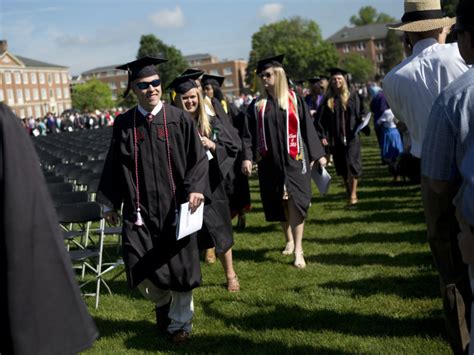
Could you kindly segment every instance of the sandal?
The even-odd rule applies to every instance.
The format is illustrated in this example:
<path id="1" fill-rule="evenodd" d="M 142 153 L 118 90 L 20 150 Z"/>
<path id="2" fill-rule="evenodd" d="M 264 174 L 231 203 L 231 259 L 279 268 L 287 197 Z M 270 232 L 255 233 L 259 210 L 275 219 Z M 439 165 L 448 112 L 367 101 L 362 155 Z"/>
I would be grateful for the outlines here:
<path id="1" fill-rule="evenodd" d="M 215 248 L 210 248 L 205 251 L 205 262 L 208 264 L 212 264 L 216 262 L 216 257 Z"/>
<path id="2" fill-rule="evenodd" d="M 231 278 L 227 278 L 227 290 L 230 292 L 239 292 L 240 290 L 240 284 L 237 275 L 235 275 L 235 276 Z"/>
<path id="3" fill-rule="evenodd" d="M 303 251 L 299 252 L 296 252 L 294 253 L 295 257 L 294 266 L 297 268 L 302 269 L 306 267 L 306 263 L 303 256 Z"/>
<path id="4" fill-rule="evenodd" d="M 282 252 L 282 255 L 289 255 L 293 254 L 294 250 L 294 242 L 287 242 L 285 248 Z"/>

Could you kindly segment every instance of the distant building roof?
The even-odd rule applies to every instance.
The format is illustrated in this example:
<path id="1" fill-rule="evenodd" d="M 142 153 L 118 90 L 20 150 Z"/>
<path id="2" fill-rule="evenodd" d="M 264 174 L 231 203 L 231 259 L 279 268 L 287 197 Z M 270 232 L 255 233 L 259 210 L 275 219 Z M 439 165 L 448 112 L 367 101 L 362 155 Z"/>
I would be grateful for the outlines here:
<path id="1" fill-rule="evenodd" d="M 112 71 L 116 70 L 116 67 L 120 65 L 121 64 L 116 64 L 118 65 L 112 65 L 101 67 L 96 68 L 83 72 L 82 75 L 87 75 L 97 73 Z M 125 70 L 124 73 L 126 73 Z"/>
<path id="2" fill-rule="evenodd" d="M 15 56 L 15 57 L 25 64 L 26 67 L 30 67 L 53 68 L 62 68 L 66 69 L 69 67 L 53 64 L 47 63 L 32 59 L 16 55 Z"/>
<path id="3" fill-rule="evenodd" d="M 203 53 L 205 54 L 197 54 L 187 55 L 183 57 L 188 61 L 190 61 L 202 59 L 213 58 L 213 56 L 212 55 L 208 53 Z"/>
<path id="4" fill-rule="evenodd" d="M 344 27 L 340 30 L 328 38 L 326 40 L 334 44 L 343 43 L 363 40 L 374 39 L 383 39 L 386 37 L 388 30 L 385 23 L 378 23 L 374 24 L 352 27 Z"/>

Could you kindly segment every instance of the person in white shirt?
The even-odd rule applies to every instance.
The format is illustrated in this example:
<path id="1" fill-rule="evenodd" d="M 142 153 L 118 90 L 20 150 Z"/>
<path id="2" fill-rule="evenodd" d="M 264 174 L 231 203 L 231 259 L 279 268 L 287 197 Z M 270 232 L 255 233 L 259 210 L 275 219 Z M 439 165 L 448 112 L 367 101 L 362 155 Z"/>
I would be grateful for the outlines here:
<path id="1" fill-rule="evenodd" d="M 387 26 L 388 28 L 404 32 L 405 44 L 411 51 L 410 55 L 388 73 L 384 80 L 384 90 L 386 98 L 395 116 L 406 124 L 411 137 L 411 154 L 417 159 L 422 158 L 422 149 L 424 137 L 431 133 L 426 132 L 431 109 L 436 98 L 445 87 L 469 69 L 460 54 L 457 44 L 444 44 L 449 28 L 456 22 L 454 18 L 444 17 L 441 8 L 440 0 L 405 0 L 405 13 L 401 23 Z M 466 266 L 460 260 L 459 248 L 455 242 L 458 228 L 450 199 L 439 195 L 431 189 L 425 177 L 421 177 L 425 215 L 428 233 L 428 239 L 435 263 L 439 272 L 448 339 L 454 353 L 464 353 L 469 343 L 469 329 L 468 324 L 470 309 L 464 306 L 470 298 L 470 289 Z"/>

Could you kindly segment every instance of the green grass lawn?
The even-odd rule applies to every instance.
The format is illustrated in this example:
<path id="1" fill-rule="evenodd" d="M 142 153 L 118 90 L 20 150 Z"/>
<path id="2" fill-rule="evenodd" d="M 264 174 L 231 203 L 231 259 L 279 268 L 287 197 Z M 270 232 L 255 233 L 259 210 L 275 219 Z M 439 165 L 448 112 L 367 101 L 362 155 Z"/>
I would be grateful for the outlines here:
<path id="1" fill-rule="evenodd" d="M 86 300 L 102 336 L 87 353 L 95 354 L 190 353 L 244 353 L 248 354 L 279 353 L 343 354 L 351 353 L 392 354 L 447 354 L 451 352 L 445 339 L 438 280 L 426 240 L 419 187 L 415 185 L 392 186 L 386 167 L 381 165 L 374 136 L 362 138 L 364 175 L 360 181 L 359 206 L 357 210 L 346 210 L 342 185 L 331 167 L 330 171 L 334 179 L 328 196 L 320 197 L 313 186 L 314 196 L 305 229 L 304 249 L 307 266 L 304 270 L 294 269 L 292 256 L 281 256 L 285 241 L 278 224 L 265 222 L 258 192 L 258 183 L 254 177 L 251 182 L 253 211 L 247 216 L 247 229 L 234 232 L 235 242 L 234 253 L 235 267 L 241 282 L 241 293 L 231 294 L 225 290 L 225 277 L 220 264 L 202 265 L 203 285 L 194 292 L 195 314 L 192 340 L 189 344 L 179 347 L 170 344 L 155 332 L 153 304 L 146 300 L 135 290 L 127 290 L 124 275 L 109 283 L 114 295 L 102 294 L 98 311 L 92 308 L 92 299 Z"/>

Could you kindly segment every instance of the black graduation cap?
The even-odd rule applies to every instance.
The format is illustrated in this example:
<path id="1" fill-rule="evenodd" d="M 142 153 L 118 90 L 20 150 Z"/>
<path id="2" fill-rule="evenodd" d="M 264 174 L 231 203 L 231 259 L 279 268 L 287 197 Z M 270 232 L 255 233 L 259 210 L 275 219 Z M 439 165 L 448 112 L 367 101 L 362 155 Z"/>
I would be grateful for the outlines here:
<path id="1" fill-rule="evenodd" d="M 187 92 L 193 88 L 197 88 L 196 80 L 202 75 L 202 70 L 197 72 L 184 75 L 181 75 L 174 79 L 167 87 L 167 89 L 172 88 L 175 92 L 179 94 L 183 94 Z"/>
<path id="2" fill-rule="evenodd" d="M 162 63 L 167 62 L 167 59 L 160 58 L 147 56 L 141 58 L 117 67 L 115 69 L 126 70 L 128 73 L 128 82 L 127 87 L 124 93 L 123 97 L 126 97 L 130 90 L 131 86 L 131 82 L 137 79 L 155 75 L 159 74 L 158 73 L 155 66 Z"/>
<path id="3" fill-rule="evenodd" d="M 283 67 L 282 62 L 283 62 L 284 54 L 280 54 L 282 55 L 278 55 L 266 58 L 258 61 L 257 64 L 257 68 L 256 70 L 257 74 L 258 74 L 271 67 Z"/>
<path id="4" fill-rule="evenodd" d="M 201 80 L 203 86 L 207 85 L 218 86 L 216 87 L 221 87 L 225 79 L 225 77 L 221 76 L 208 74 L 204 74 Z"/>
<path id="5" fill-rule="evenodd" d="M 198 69 L 191 68 L 187 68 L 182 74 L 181 72 L 181 76 L 184 75 L 199 73 L 200 73 L 201 76 L 204 72 L 202 70 Z"/>
<path id="6" fill-rule="evenodd" d="M 336 67 L 333 68 L 329 68 L 327 71 L 329 72 L 330 76 L 339 75 L 347 76 L 348 72 L 340 68 Z"/>
<path id="7" fill-rule="evenodd" d="M 314 76 L 316 77 L 313 77 L 309 79 L 308 78 L 308 82 L 312 85 L 313 85 L 320 81 L 322 79 L 318 76 Z"/>

